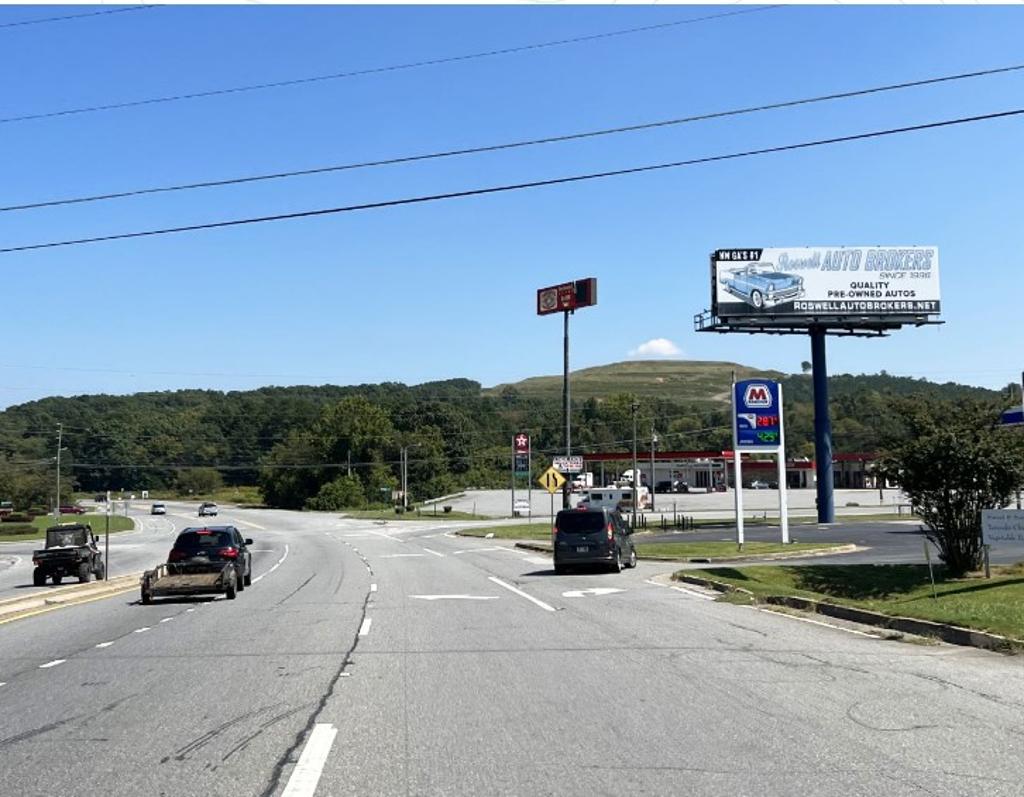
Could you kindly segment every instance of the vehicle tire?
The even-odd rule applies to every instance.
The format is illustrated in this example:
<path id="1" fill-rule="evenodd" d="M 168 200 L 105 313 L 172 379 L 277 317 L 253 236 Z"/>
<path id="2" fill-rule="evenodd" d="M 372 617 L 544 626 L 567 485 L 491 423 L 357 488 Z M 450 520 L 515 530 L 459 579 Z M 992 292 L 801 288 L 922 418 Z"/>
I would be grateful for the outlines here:
<path id="1" fill-rule="evenodd" d="M 44 586 L 46 581 L 46 573 L 39 568 L 35 568 L 33 571 L 33 585 L 38 587 L 39 586 Z"/>
<path id="2" fill-rule="evenodd" d="M 245 575 L 243 580 L 246 587 L 251 586 L 252 582 L 252 576 L 251 571 Z"/>
<path id="3" fill-rule="evenodd" d="M 84 563 L 79 566 L 78 573 L 78 579 L 79 583 L 89 583 L 92 574 L 88 563 Z"/>
<path id="4" fill-rule="evenodd" d="M 245 588 L 245 581 L 243 577 L 236 572 L 236 591 L 239 593 L 243 592 Z"/>
<path id="5" fill-rule="evenodd" d="M 235 600 L 237 592 L 236 587 L 236 579 L 232 578 L 228 583 L 225 589 L 225 595 L 226 599 L 231 600 Z"/>
<path id="6" fill-rule="evenodd" d="M 144 605 L 149 605 L 153 603 L 152 595 L 147 591 L 144 588 L 141 593 L 141 603 Z"/>
<path id="7" fill-rule="evenodd" d="M 568 573 L 568 567 L 563 564 L 554 564 L 554 570 L 557 575 L 564 575 Z"/>
<path id="8" fill-rule="evenodd" d="M 764 299 L 762 293 L 756 289 L 750 292 L 750 304 L 756 309 L 761 310 L 764 306 Z"/>
<path id="9" fill-rule="evenodd" d="M 52 583 L 55 585 L 60 585 L 62 581 L 63 576 L 58 574 L 51 575 Z"/>
<path id="10" fill-rule="evenodd" d="M 631 569 L 635 568 L 637 565 L 637 555 L 634 547 L 630 549 L 630 555 L 627 567 Z"/>
<path id="11" fill-rule="evenodd" d="M 94 574 L 97 581 L 102 581 L 105 577 L 105 565 L 101 560 L 97 565 L 96 569 L 94 570 Z"/>
<path id="12" fill-rule="evenodd" d="M 621 553 L 621 549 L 616 549 L 616 554 L 614 559 L 610 567 L 612 573 L 620 573 L 623 568 Z"/>

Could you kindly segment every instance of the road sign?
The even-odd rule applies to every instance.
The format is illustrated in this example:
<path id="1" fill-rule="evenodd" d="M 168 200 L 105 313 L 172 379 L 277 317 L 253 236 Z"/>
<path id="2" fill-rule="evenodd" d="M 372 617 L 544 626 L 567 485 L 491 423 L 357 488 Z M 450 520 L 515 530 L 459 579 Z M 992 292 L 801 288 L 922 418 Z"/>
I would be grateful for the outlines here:
<path id="1" fill-rule="evenodd" d="M 562 473 L 580 473 L 583 469 L 583 456 L 558 456 L 553 458 L 553 467 Z"/>
<path id="2" fill-rule="evenodd" d="M 778 451 L 782 437 L 780 395 L 778 382 L 768 380 L 747 380 L 734 384 L 734 445 L 736 449 L 750 451 Z"/>
<path id="3" fill-rule="evenodd" d="M 566 480 L 562 474 L 554 467 L 551 467 L 542 474 L 538 480 L 541 486 L 545 488 L 552 495 L 558 491 L 565 484 Z"/>
<path id="4" fill-rule="evenodd" d="M 1024 542 L 1024 510 L 982 510 L 982 524 L 983 540 L 984 544 L 1005 543 L 1018 544 Z"/>

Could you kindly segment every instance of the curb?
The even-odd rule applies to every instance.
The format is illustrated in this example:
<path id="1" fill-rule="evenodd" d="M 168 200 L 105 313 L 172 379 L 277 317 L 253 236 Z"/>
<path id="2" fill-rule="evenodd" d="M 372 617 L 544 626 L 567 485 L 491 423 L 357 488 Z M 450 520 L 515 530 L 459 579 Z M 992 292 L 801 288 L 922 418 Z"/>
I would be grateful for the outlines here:
<path id="1" fill-rule="evenodd" d="M 727 583 L 694 576 L 679 575 L 672 577 L 676 580 L 706 587 L 722 593 L 734 592 L 750 596 L 754 602 L 787 607 L 824 615 L 862 624 L 921 636 L 938 638 L 947 643 L 1004 652 L 1024 647 L 1024 641 L 1000 635 L 933 621 L 884 614 L 863 609 L 793 596 L 756 596 L 748 590 Z"/>
<path id="2" fill-rule="evenodd" d="M 514 545 L 515 548 L 550 554 L 553 552 L 551 546 L 542 543 L 524 542 L 516 542 Z"/>
<path id="3" fill-rule="evenodd" d="M 74 585 L 28 596 L 9 599 L 0 602 L 0 624 L 16 619 L 119 594 L 137 588 L 142 572 L 112 578 L 108 581 Z"/>
<path id="4" fill-rule="evenodd" d="M 790 553 L 783 552 L 772 554 L 709 558 L 705 557 L 681 557 L 647 556 L 641 553 L 642 545 L 638 546 L 638 558 L 645 561 L 668 562 L 680 562 L 710 564 L 718 562 L 759 561 L 768 561 L 836 555 L 856 552 L 867 549 L 852 544 L 835 548 L 827 549 L 809 550 Z M 516 542 L 513 547 L 545 553 L 552 553 L 552 546 L 541 543 L 527 542 Z"/>

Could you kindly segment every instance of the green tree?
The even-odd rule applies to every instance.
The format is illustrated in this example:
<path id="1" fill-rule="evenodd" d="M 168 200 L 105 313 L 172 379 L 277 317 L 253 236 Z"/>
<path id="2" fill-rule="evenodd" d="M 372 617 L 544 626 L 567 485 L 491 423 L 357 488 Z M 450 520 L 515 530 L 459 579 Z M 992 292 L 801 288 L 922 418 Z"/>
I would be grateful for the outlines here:
<path id="1" fill-rule="evenodd" d="M 177 476 L 177 486 L 180 491 L 195 495 L 208 495 L 223 486 L 223 480 L 219 472 L 212 468 L 193 468 L 182 470 Z"/>
<path id="2" fill-rule="evenodd" d="M 957 402 L 953 407 L 934 401 L 911 399 L 898 402 L 896 409 L 905 426 L 905 437 L 888 451 L 879 463 L 882 472 L 899 484 L 925 523 L 925 534 L 938 548 L 940 557 L 952 575 L 959 576 L 980 566 L 981 550 L 981 510 L 1004 507 L 1024 481 L 1024 449 L 1016 436 L 998 428 L 999 407 L 990 402 L 965 399 Z"/>
<path id="3" fill-rule="evenodd" d="M 317 511 L 330 511 L 348 508 L 359 508 L 364 506 L 366 502 L 363 487 L 359 479 L 354 476 L 344 475 L 322 485 L 316 496 L 306 501 L 306 508 Z"/>

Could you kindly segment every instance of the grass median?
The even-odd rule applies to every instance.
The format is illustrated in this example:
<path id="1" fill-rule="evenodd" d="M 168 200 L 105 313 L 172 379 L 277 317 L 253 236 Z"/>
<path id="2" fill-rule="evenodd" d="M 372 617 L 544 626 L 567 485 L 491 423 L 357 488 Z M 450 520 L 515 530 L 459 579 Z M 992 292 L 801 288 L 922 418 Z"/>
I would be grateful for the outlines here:
<path id="1" fill-rule="evenodd" d="M 0 542 L 8 542 L 41 539 L 45 537 L 45 530 L 54 525 L 54 518 L 48 515 L 34 518 L 30 523 L 20 524 L 6 524 L 0 523 Z M 79 515 L 70 514 L 61 516 L 60 523 L 86 523 L 91 525 L 94 534 L 103 534 L 106 529 L 106 515 L 98 514 L 91 514 Z M 110 533 L 127 531 L 135 528 L 132 520 L 121 515 L 112 515 L 110 519 Z M 5 526 L 13 526 L 17 528 L 6 529 Z"/>
<path id="2" fill-rule="evenodd" d="M 459 530 L 457 533 L 461 536 L 474 537 L 485 537 L 491 533 L 494 538 L 503 539 L 526 540 L 541 540 L 551 542 L 551 523 L 523 523 L 516 524 L 493 526 Z"/>
<path id="3" fill-rule="evenodd" d="M 857 607 L 885 614 L 934 621 L 995 633 L 1017 639 L 1024 639 L 1024 562 L 1011 566 L 992 568 L 993 577 L 971 576 L 963 578 L 947 578 L 941 568 L 936 569 L 936 598 L 933 598 L 928 569 L 926 565 L 817 565 L 725 568 L 679 571 L 678 575 L 705 577 L 743 588 L 758 596 L 795 596 Z"/>
<path id="4" fill-rule="evenodd" d="M 343 516 L 347 518 L 380 520 L 400 522 L 405 521 L 430 520 L 483 520 L 494 519 L 488 516 L 476 515 L 466 512 L 453 511 L 448 513 L 442 511 L 435 514 L 433 510 L 422 510 L 418 513 L 415 509 L 402 513 L 396 513 L 392 507 L 385 509 L 347 510 L 343 511 Z"/>
<path id="5" fill-rule="evenodd" d="M 701 559 L 710 559 L 714 560 L 733 559 L 739 560 L 762 556 L 780 554 L 806 554 L 819 552 L 825 553 L 844 547 L 847 543 L 794 543 L 748 542 L 744 544 L 742 552 L 738 550 L 735 542 L 729 541 L 683 542 L 655 543 L 646 544 L 637 540 L 636 548 L 639 558 L 667 557 L 686 560 Z"/>

